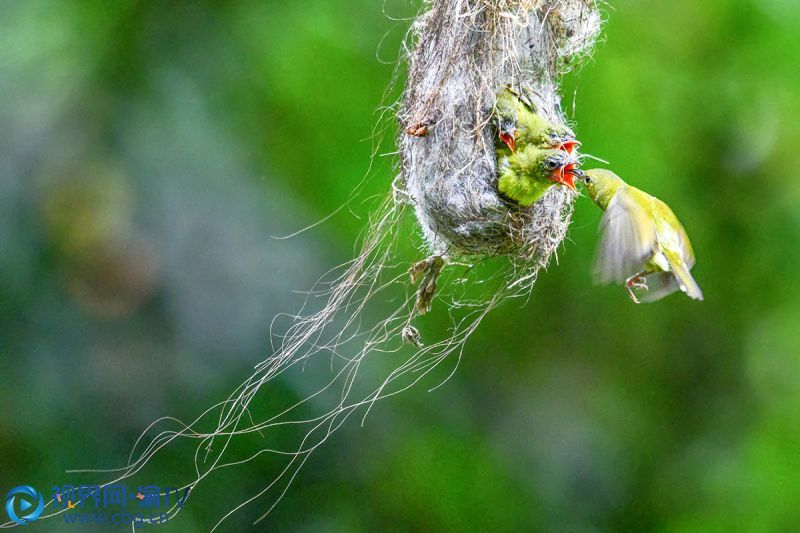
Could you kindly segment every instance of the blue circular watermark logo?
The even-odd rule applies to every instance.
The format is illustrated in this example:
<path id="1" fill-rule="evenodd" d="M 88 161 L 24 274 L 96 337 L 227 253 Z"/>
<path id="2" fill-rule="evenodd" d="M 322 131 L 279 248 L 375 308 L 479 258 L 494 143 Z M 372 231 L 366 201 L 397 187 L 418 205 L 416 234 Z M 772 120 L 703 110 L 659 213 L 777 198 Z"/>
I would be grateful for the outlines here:
<path id="1" fill-rule="evenodd" d="M 7 495 L 5 508 L 7 514 L 10 519 L 20 525 L 26 525 L 38 519 L 42 513 L 44 508 L 44 498 L 31 486 L 24 485 L 13 488 Z"/>

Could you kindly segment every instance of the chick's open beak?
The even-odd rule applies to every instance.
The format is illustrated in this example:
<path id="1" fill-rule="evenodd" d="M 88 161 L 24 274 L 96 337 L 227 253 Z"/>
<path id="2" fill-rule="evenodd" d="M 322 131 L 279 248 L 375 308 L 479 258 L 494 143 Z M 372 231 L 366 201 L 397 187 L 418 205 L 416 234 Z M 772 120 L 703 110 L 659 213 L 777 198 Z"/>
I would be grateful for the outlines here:
<path id="1" fill-rule="evenodd" d="M 499 136 L 501 141 L 513 152 L 515 152 L 515 143 L 516 131 L 513 135 L 505 132 L 500 132 Z"/>
<path id="2" fill-rule="evenodd" d="M 554 181 L 559 184 L 565 186 L 573 191 L 577 193 L 577 190 L 574 181 L 574 176 L 573 171 L 575 166 L 574 162 L 570 164 L 565 166 L 558 170 L 555 175 Z"/>
<path id="3" fill-rule="evenodd" d="M 560 148 L 570 154 L 572 154 L 575 148 L 581 146 L 582 143 L 576 139 L 572 140 L 566 141 L 561 144 Z"/>

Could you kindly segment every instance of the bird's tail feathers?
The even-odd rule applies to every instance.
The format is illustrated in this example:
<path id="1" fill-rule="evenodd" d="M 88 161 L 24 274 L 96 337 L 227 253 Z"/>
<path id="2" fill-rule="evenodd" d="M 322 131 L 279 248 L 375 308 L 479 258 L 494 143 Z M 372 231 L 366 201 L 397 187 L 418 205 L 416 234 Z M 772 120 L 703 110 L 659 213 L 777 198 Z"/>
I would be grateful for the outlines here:
<path id="1" fill-rule="evenodd" d="M 678 282 L 681 291 L 683 292 L 693 299 L 701 301 L 703 300 L 703 294 L 701 289 L 691 274 L 688 268 L 684 265 L 682 261 L 674 261 L 668 258 L 671 268 Z"/>

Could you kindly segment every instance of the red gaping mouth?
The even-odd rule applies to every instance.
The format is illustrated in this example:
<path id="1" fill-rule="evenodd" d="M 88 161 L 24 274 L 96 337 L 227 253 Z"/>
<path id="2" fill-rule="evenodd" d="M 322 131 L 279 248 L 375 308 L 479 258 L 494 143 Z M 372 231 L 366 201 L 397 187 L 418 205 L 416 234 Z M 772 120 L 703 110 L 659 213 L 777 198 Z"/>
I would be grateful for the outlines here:
<path id="1" fill-rule="evenodd" d="M 572 154 L 575 148 L 580 146 L 581 142 L 576 139 L 567 141 L 561 143 L 557 148 L 565 151 L 570 154 Z"/>
<path id="2" fill-rule="evenodd" d="M 513 152 L 515 152 L 515 140 L 516 132 L 513 136 L 507 133 L 500 132 L 499 137 L 502 142 Z"/>
<path id="3" fill-rule="evenodd" d="M 576 166 L 576 163 L 570 163 L 557 170 L 553 175 L 551 179 L 557 183 L 566 187 L 577 193 L 577 190 L 574 181 L 574 176 L 573 172 Z"/>

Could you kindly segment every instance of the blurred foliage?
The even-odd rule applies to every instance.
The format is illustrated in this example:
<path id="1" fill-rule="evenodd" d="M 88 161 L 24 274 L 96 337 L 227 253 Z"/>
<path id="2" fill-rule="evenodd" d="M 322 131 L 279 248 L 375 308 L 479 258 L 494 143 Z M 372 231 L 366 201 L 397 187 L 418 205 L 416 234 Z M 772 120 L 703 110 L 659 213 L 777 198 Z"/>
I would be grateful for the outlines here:
<path id="1" fill-rule="evenodd" d="M 670 203 L 688 228 L 699 259 L 694 271 L 707 296 L 699 305 L 677 295 L 657 304 L 634 307 L 620 287 L 592 287 L 589 274 L 600 214 L 582 198 L 568 240 L 527 304 L 511 302 L 492 314 L 471 340 L 454 377 L 430 394 L 424 385 L 376 406 L 363 428 L 354 422 L 314 455 L 264 527 L 282 531 L 537 530 L 788 531 L 800 521 L 800 286 L 796 282 L 800 260 L 800 200 L 799 101 L 800 5 L 788 0 L 614 1 L 606 9 L 605 39 L 583 69 L 569 76 L 563 93 L 587 152 L 609 161 L 619 174 Z M 344 203 L 368 170 L 381 103 L 392 103 L 398 88 L 383 100 L 415 4 L 402 0 L 341 0 L 186 2 L 32 0 L 0 3 L 0 388 L 0 492 L 23 483 L 42 488 L 78 481 L 64 473 L 66 468 L 120 466 L 141 429 L 158 416 L 194 417 L 199 409 L 226 396 L 269 351 L 269 323 L 277 313 L 295 311 L 318 275 L 350 258 L 374 196 L 387 190 L 393 175 L 391 156 L 377 157 L 356 202 L 325 223 L 290 240 L 271 239 L 316 222 Z M 275 466 L 264 460 L 203 485 L 170 531 L 206 531 L 231 507 L 260 490 Z M 161 456 L 153 483 L 166 485 L 192 463 L 176 449 Z M 225 522 L 224 530 L 243 531 L 265 510 L 256 503 Z M 267 400 L 303 397 L 302 382 L 279 382 Z M 62 531 L 56 521 L 33 524 L 30 531 Z M 392 153 L 392 118 L 380 152 Z"/>

